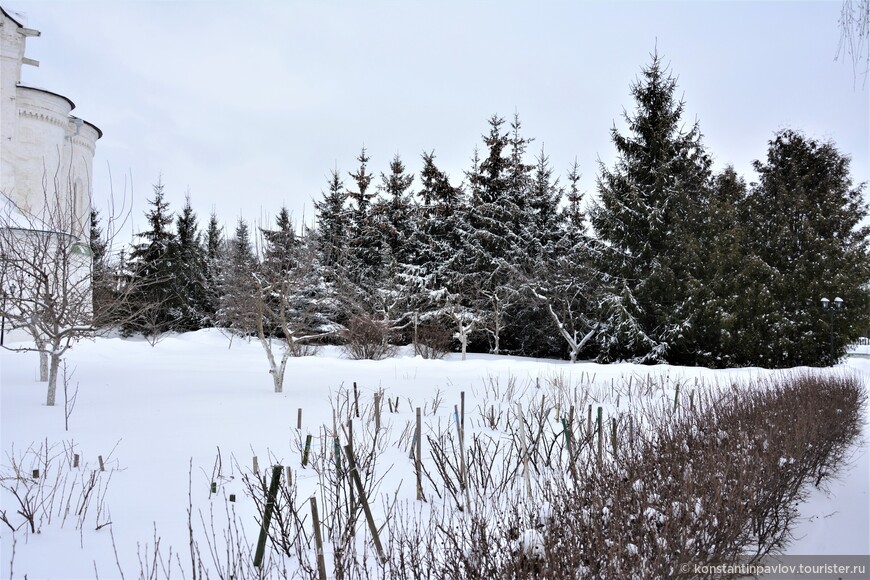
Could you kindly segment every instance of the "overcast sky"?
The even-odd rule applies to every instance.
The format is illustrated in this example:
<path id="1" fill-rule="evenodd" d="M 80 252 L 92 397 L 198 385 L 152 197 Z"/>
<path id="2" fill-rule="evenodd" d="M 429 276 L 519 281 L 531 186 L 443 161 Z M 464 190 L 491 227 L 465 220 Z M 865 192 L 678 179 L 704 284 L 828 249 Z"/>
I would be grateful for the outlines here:
<path id="1" fill-rule="evenodd" d="M 26 14 L 28 26 L 42 31 L 42 37 L 28 39 L 27 56 L 41 61 L 38 68 L 24 66 L 23 82 L 67 95 L 77 104 L 74 113 L 103 129 L 94 165 L 96 206 L 106 202 L 110 167 L 116 199 L 132 190 L 134 228 L 141 229 L 148 196 L 161 173 L 172 210 L 179 210 L 188 190 L 203 225 L 213 208 L 223 223 L 272 217 L 283 203 L 298 220 L 311 221 L 330 169 L 337 165 L 347 181 L 361 147 L 366 146 L 374 173 L 386 172 L 389 159 L 398 152 L 411 172 L 419 172 L 421 151 L 434 149 L 439 164 L 457 185 L 493 113 L 509 118 L 517 111 L 535 153 L 543 146 L 561 176 L 576 156 L 583 173 L 582 187 L 593 196 L 599 159 L 610 165 L 615 157 L 609 128 L 624 128 L 620 113 L 634 106 L 628 88 L 656 47 L 669 63 L 686 103 L 687 124 L 697 119 L 718 170 L 731 163 L 752 182 L 751 161 L 765 156 L 767 143 L 777 129 L 790 128 L 833 141 L 851 158 L 855 182 L 870 180 L 870 129 L 868 88 L 856 83 L 849 62 L 835 62 L 840 2 L 467 2 L 362 1 L 324 2 L 112 2 L 4 2 L 5 7 Z"/>

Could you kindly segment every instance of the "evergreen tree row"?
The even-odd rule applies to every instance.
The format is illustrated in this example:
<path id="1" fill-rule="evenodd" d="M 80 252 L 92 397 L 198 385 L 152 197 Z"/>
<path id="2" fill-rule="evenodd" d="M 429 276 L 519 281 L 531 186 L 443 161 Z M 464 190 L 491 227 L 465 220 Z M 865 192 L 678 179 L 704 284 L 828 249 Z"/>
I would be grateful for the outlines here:
<path id="1" fill-rule="evenodd" d="M 768 144 L 767 159 L 754 162 L 758 183 L 748 183 L 730 167 L 715 174 L 698 122 L 687 125 L 675 80 L 656 53 L 630 88 L 636 106 L 624 115 L 628 131 L 610 131 L 618 157 L 612 166 L 599 164 L 596 200 L 584 200 L 576 161 L 561 180 L 542 147 L 534 154 L 517 115 L 509 123 L 495 115 L 458 183 L 438 167 L 435 152 L 422 153 L 419 176 L 411 174 L 398 154 L 377 177 L 363 148 L 353 172 L 333 171 L 317 205 L 316 227 L 298 229 L 282 208 L 273 227 L 252 234 L 242 219 L 226 242 L 215 215 L 201 233 L 189 199 L 177 215 L 170 214 L 161 183 L 155 184 L 148 224 L 124 260 L 121 279 L 145 281 L 136 299 L 154 306 L 123 330 L 148 333 L 218 326 L 253 335 L 269 309 L 297 322 L 293 333 L 336 337 L 358 317 L 377 322 L 395 343 L 417 341 L 423 329 L 448 329 L 456 349 L 539 356 L 696 365 L 781 367 L 832 363 L 830 318 L 821 308 L 820 298 L 840 296 L 847 307 L 835 317 L 834 360 L 870 325 L 870 229 L 860 226 L 868 211 L 862 200 L 863 185 L 852 184 L 848 158 L 833 146 L 788 129 L 777 132 Z M 95 215 L 92 230 L 100 237 Z"/>

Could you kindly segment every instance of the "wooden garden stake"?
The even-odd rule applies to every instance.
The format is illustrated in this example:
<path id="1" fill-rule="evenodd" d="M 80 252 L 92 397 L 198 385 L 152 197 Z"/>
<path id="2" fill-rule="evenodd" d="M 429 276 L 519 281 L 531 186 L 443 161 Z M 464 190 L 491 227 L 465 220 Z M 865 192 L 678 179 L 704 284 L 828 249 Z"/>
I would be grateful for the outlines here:
<path id="1" fill-rule="evenodd" d="M 598 446 L 597 453 L 598 451 L 598 461 L 600 462 L 602 459 L 603 444 L 602 421 L 602 407 L 599 406 L 597 410 L 597 424 Z"/>
<path id="2" fill-rule="evenodd" d="M 291 486 L 292 480 L 292 469 L 290 465 L 286 466 L 286 481 L 288 488 Z"/>
<path id="3" fill-rule="evenodd" d="M 302 467 L 306 467 L 308 462 L 311 447 L 312 439 L 312 435 L 308 434 L 306 437 L 305 447 L 304 448 L 302 458 Z"/>
<path id="4" fill-rule="evenodd" d="M 79 454 L 74 454 L 73 463 L 73 468 L 78 468 L 79 466 L 80 458 Z"/>
<path id="5" fill-rule="evenodd" d="M 98 457 L 98 461 L 100 469 L 100 471 L 105 471 L 104 461 L 102 456 L 100 454 Z"/>
<path id="6" fill-rule="evenodd" d="M 416 413 L 416 459 L 415 457 L 416 470 L 417 500 L 423 500 L 422 477 L 422 432 L 421 408 L 417 406 Z"/>
<path id="7" fill-rule="evenodd" d="M 302 408 L 298 408 L 297 415 L 297 429 L 301 431 L 302 425 L 302 420 L 303 412 Z"/>
<path id="8" fill-rule="evenodd" d="M 310 500 L 312 515 L 312 520 L 316 549 L 318 573 L 319 580 L 326 580 L 327 578 L 325 561 L 324 557 L 323 544 L 317 505 L 316 497 L 312 496 Z"/>
<path id="9" fill-rule="evenodd" d="M 522 458 L 523 464 L 523 474 L 528 496 L 532 496 L 532 489 L 530 480 L 529 465 L 529 455 L 526 437 L 524 417 L 521 403 L 517 403 L 517 409 L 519 421 L 520 437 L 521 448 L 523 456 Z"/>
<path id="10" fill-rule="evenodd" d="M 591 441 L 593 434 L 592 408 L 592 404 L 588 404 L 587 429 L 587 439 Z"/>
<path id="11" fill-rule="evenodd" d="M 690 409 L 693 413 L 695 409 L 694 401 L 695 389 L 691 389 L 693 390 L 690 393 Z M 696 381 L 697 383 L 697 378 Z"/>
<path id="12" fill-rule="evenodd" d="M 673 411 L 677 413 L 678 407 L 679 396 L 680 390 L 680 386 L 679 381 L 676 386 L 676 388 L 674 398 Z"/>
<path id="13" fill-rule="evenodd" d="M 283 468 L 279 465 L 275 465 L 272 470 L 272 476 L 264 511 L 262 524 L 254 558 L 254 566 L 258 568 L 262 565 L 265 549 L 265 545 L 271 520 Z"/>
<path id="14" fill-rule="evenodd" d="M 615 457 L 617 453 L 617 419 L 613 416 L 611 423 L 611 439 L 613 454 Z"/>
<path id="15" fill-rule="evenodd" d="M 461 391 L 460 396 L 460 410 L 461 430 L 464 437 L 465 430 L 465 391 Z"/>
<path id="16" fill-rule="evenodd" d="M 358 392 L 357 383 L 353 381 L 354 401 L 354 409 L 355 417 L 358 418 L 360 417 L 359 410 L 359 396 Z"/>
<path id="17" fill-rule="evenodd" d="M 378 534 L 378 530 L 372 515 L 364 488 L 357 469 L 351 445 L 345 445 L 344 449 L 351 477 L 354 482 L 365 516 L 378 555 L 382 563 L 386 563 L 386 557 Z"/>
<path id="18" fill-rule="evenodd" d="M 375 430 L 376 432 L 380 430 L 381 416 L 381 397 L 380 393 L 375 393 L 374 398 L 374 410 Z"/>
<path id="19" fill-rule="evenodd" d="M 258 460 L 257 456 L 254 456 L 252 461 L 253 465 L 253 470 L 254 474 L 259 475 L 259 469 Z"/>

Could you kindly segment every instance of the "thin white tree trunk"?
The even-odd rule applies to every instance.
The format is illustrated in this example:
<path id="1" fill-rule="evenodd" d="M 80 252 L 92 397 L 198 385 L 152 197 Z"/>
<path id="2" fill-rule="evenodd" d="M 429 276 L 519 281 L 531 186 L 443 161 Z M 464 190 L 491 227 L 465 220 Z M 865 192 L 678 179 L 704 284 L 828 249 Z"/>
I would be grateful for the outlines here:
<path id="1" fill-rule="evenodd" d="M 56 397 L 58 373 L 59 366 L 61 361 L 61 357 L 53 354 L 50 357 L 46 406 L 55 406 Z"/>

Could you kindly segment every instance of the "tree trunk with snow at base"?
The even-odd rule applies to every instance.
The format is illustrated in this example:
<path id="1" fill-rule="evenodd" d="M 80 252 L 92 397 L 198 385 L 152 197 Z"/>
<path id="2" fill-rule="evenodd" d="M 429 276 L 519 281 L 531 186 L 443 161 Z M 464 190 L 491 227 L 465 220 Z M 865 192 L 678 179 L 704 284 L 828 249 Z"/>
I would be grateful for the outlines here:
<path id="1" fill-rule="evenodd" d="M 0 315 L 17 327 L 27 329 L 34 343 L 16 343 L 3 345 L 8 350 L 19 352 L 37 352 L 39 356 L 40 381 L 47 381 L 46 405 L 55 406 L 59 366 L 67 351 L 79 340 L 95 336 L 109 325 L 135 313 L 130 301 L 132 285 L 113 280 L 94 279 L 96 275 L 112 276 L 107 270 L 102 274 L 94 271 L 87 226 L 89 214 L 76 216 L 71 186 L 58 178 L 53 184 L 47 180 L 43 206 L 37 213 L 16 206 L 12 200 L 3 196 L 4 203 L 0 208 L 0 288 L 6 295 Z M 111 295 L 104 296 L 98 313 L 93 310 L 93 284 L 107 284 L 113 288 Z M 110 216 L 106 237 L 109 246 L 114 235 L 113 223 L 125 216 Z"/>

